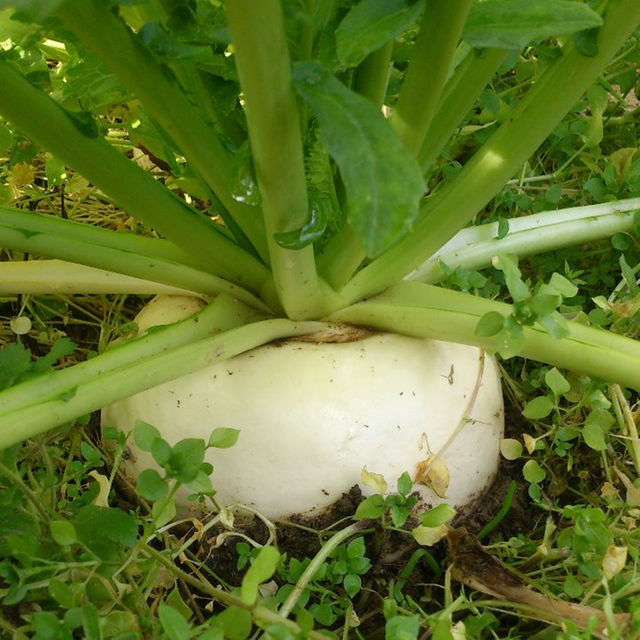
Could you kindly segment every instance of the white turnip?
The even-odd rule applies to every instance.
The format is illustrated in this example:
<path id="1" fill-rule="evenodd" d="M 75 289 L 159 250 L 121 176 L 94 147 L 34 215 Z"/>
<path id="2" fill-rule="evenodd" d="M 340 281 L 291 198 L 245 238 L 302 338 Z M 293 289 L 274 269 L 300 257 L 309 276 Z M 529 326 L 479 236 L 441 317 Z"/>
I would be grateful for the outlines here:
<path id="1" fill-rule="evenodd" d="M 497 471 L 503 426 L 503 406 L 497 364 L 478 348 L 432 340 L 359 330 L 340 335 L 343 342 L 314 342 L 295 339 L 269 344 L 115 403 L 103 411 L 103 424 L 131 432 L 137 419 L 153 424 L 171 444 L 185 437 L 206 438 L 215 427 L 232 427 L 241 430 L 237 444 L 229 449 L 209 451 L 209 461 L 214 465 L 213 482 L 220 503 L 246 503 L 271 518 L 318 511 L 328 506 L 354 485 L 361 483 L 361 470 L 382 474 L 394 491 L 395 479 L 407 470 L 425 506 L 445 501 L 459 509 L 481 495 L 490 484 Z M 158 298 L 143 310 L 137 319 L 141 332 L 150 326 L 170 322 L 194 312 L 200 304 L 193 299 L 174 296 Z M 139 451 L 131 441 L 131 456 L 125 465 L 131 475 L 156 465 L 149 454 Z M 186 507 L 187 489 L 178 494 L 178 506 Z"/>

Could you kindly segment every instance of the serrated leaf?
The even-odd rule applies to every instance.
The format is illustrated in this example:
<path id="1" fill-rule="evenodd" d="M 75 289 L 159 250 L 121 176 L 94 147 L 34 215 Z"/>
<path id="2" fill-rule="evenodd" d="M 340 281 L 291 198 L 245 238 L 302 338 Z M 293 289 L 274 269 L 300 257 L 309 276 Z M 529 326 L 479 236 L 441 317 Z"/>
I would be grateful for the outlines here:
<path id="1" fill-rule="evenodd" d="M 254 560 L 242 581 L 240 591 L 240 596 L 243 602 L 248 605 L 253 605 L 257 598 L 259 585 L 270 579 L 274 572 L 280 559 L 280 554 L 276 548 L 271 546 L 267 546 L 262 548 Z"/>
<path id="2" fill-rule="evenodd" d="M 567 35 L 601 26 L 602 18 L 585 3 L 568 0 L 486 0 L 473 4 L 463 31 L 463 39 L 473 47 L 493 47 L 518 50 L 535 41 L 559 35 Z"/>
<path id="3" fill-rule="evenodd" d="M 313 62 L 299 62 L 294 65 L 293 80 L 297 91 L 308 104 L 319 122 L 321 138 L 328 152 L 338 164 L 347 195 L 347 217 L 368 257 L 375 258 L 401 239 L 409 232 L 418 212 L 419 200 L 425 189 L 421 173 L 416 161 L 406 149 L 382 114 L 370 101 L 347 88 L 320 64 Z"/>
<path id="4" fill-rule="evenodd" d="M 418 18 L 424 7 L 424 2 L 420 0 L 362 0 L 349 11 L 336 29 L 336 46 L 339 59 L 346 65 L 353 66 L 357 65 L 369 54 L 400 34 L 412 25 Z"/>

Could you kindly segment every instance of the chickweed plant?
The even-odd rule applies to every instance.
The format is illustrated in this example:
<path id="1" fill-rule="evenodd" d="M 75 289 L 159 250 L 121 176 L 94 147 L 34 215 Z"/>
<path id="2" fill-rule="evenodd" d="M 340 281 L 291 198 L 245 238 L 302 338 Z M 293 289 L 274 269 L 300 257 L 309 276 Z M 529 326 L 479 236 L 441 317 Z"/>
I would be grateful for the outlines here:
<path id="1" fill-rule="evenodd" d="M 633 638 L 640 633 L 637 590 L 640 455 L 634 394 L 640 389 L 638 243 L 640 192 L 636 95 L 640 6 L 635 0 L 416 0 L 48 0 L 0 0 L 0 341 L 0 628 L 4 637 L 45 639 L 320 638 Z M 243 434 L 230 427 L 171 443 L 152 425 L 138 421 L 131 438 L 158 463 L 127 486 L 117 470 L 128 454 L 125 434 L 107 428 L 99 444 L 89 415 L 108 404 L 275 340 L 316 332 L 335 322 L 472 345 L 500 355 L 511 418 L 501 448 L 507 480 L 468 543 L 450 506 L 422 509 L 412 494 L 411 470 L 396 479 L 363 472 L 362 481 L 373 493 L 336 524 L 274 523 L 245 505 L 216 504 L 215 486 L 226 482 L 204 458 L 206 452 L 232 447 Z M 159 293 L 191 293 L 212 301 L 200 315 L 137 338 L 132 319 L 140 298 Z M 282 526 L 312 536 L 314 549 L 298 558 L 279 547 Z M 206 518 L 175 513 L 174 495 L 186 486 L 195 504 L 216 505 Z M 234 571 L 217 574 L 215 558 L 231 554 Z M 236 525 L 241 516 L 260 524 L 260 536 Z M 491 580 L 474 570 L 470 558 L 492 568 Z"/>

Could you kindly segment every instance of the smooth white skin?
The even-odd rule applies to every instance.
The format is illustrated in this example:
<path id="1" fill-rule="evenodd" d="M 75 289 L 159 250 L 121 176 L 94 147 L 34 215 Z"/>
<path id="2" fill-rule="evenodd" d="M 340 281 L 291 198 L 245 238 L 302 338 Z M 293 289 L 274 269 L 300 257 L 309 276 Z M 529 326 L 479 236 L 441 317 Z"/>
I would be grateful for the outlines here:
<path id="1" fill-rule="evenodd" d="M 485 357 L 483 374 L 476 400 L 468 407 L 478 381 L 481 351 L 475 347 L 390 334 L 374 334 L 359 341 L 337 344 L 319 344 L 291 341 L 262 347 L 116 403 L 103 411 L 103 424 L 130 432 L 138 418 L 157 427 L 171 444 L 186 437 L 206 439 L 215 427 L 233 427 L 241 430 L 237 444 L 229 449 L 208 451 L 208 460 L 214 465 L 213 483 L 221 504 L 242 503 L 254 507 L 269 518 L 281 518 L 296 513 L 312 513 L 330 505 L 354 485 L 361 484 L 361 470 L 383 474 L 393 492 L 397 478 L 406 470 L 413 478 L 431 452 L 443 458 L 451 477 L 444 500 L 420 483 L 416 487 L 427 506 L 445 501 L 459 509 L 480 496 L 497 473 L 504 417 L 499 373 L 494 358 Z M 133 456 L 126 464 L 131 475 L 156 466 L 149 454 L 137 451 L 131 442 Z M 179 505 L 186 507 L 187 489 L 178 494 Z M 461 422 L 463 426 L 448 445 L 443 448 Z"/>

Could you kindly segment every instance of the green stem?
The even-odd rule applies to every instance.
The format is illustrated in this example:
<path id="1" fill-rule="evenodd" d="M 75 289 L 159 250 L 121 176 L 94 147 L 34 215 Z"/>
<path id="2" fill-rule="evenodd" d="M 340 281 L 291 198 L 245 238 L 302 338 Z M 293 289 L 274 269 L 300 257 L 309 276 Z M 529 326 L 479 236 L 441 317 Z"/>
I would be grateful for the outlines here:
<path id="1" fill-rule="evenodd" d="M 104 373 L 101 369 L 101 356 L 86 362 L 84 381 L 73 387 L 69 396 L 65 395 L 34 404 L 28 400 L 19 408 L 0 416 L 0 449 L 4 448 L 71 421 L 114 402 L 227 359 L 271 341 L 296 335 L 309 334 L 327 327 L 325 323 L 305 322 L 298 323 L 283 319 L 276 319 L 257 322 L 227 331 L 213 337 L 207 338 L 132 362 Z M 0 393 L 0 405 L 2 407 L 6 391 Z M 64 371 L 73 371 L 75 367 L 70 367 Z"/>
<path id="2" fill-rule="evenodd" d="M 366 520 L 361 520 L 341 530 L 330 538 L 321 548 L 311 561 L 296 583 L 294 587 L 277 613 L 283 618 L 287 618 L 294 608 L 302 594 L 316 573 L 335 549 L 346 540 L 371 524 L 371 522 Z"/>
<path id="3" fill-rule="evenodd" d="M 419 34 L 417 38 L 415 48 L 391 121 L 407 147 L 416 155 L 419 151 L 437 107 L 453 58 L 472 0 L 427 0 Z"/>
<path id="4" fill-rule="evenodd" d="M 409 279 L 434 284 L 445 277 L 441 264 L 445 264 L 450 269 L 461 267 L 468 269 L 477 269 L 489 266 L 494 255 L 511 253 L 520 257 L 593 241 L 618 233 L 633 231 L 635 212 L 640 209 L 640 197 L 616 202 L 544 212 L 515 219 L 509 221 L 509 233 L 503 239 L 498 239 L 498 223 L 490 223 L 461 230 L 433 256 L 411 274 Z"/>
<path id="5" fill-rule="evenodd" d="M 193 295 L 192 291 L 142 279 L 59 260 L 30 260 L 20 261 L 0 262 L 0 294 L 5 295 L 30 294 L 35 295 L 113 294 L 145 295 L 154 294 L 177 295 Z"/>
<path id="6" fill-rule="evenodd" d="M 21 231 L 26 238 L 41 235 L 71 242 L 81 245 L 101 246 L 128 253 L 133 253 L 150 258 L 171 261 L 202 269 L 203 265 L 192 256 L 166 240 L 144 236 L 129 232 L 110 230 L 52 215 L 43 214 L 16 208 L 0 206 L 0 233 L 12 230 Z M 0 238 L 1 245 L 5 238 Z"/>
<path id="7" fill-rule="evenodd" d="M 333 313 L 328 320 L 370 326 L 378 329 L 460 343 L 475 345 L 494 352 L 502 346 L 498 336 L 476 336 L 475 329 L 480 318 L 490 311 L 497 312 L 506 317 L 513 311 L 510 305 L 417 282 L 403 282 L 372 299 Z M 620 335 L 568 321 L 569 335 L 562 339 L 554 339 L 541 326 L 523 327 L 524 342 L 519 355 L 621 384 L 640 391 L 640 343 Z"/>
<path id="8" fill-rule="evenodd" d="M 599 39 L 599 53 L 593 57 L 585 57 L 568 44 L 568 51 L 552 65 L 534 85 L 510 117 L 491 137 L 457 176 L 429 200 L 423 208 L 422 216 L 409 236 L 358 273 L 342 291 L 346 299 L 354 301 L 381 291 L 396 282 L 421 264 L 477 214 L 543 141 L 558 122 L 578 100 L 584 91 L 598 76 L 618 49 L 634 30 L 640 20 L 640 4 L 634 0 L 611 0 L 608 4 Z"/>
<path id="9" fill-rule="evenodd" d="M 196 256 L 198 262 L 207 266 L 214 274 L 257 291 L 271 276 L 265 267 L 217 230 L 207 217 L 194 211 L 151 176 L 118 152 L 96 133 L 93 123 L 88 125 L 64 110 L 48 96 L 25 80 L 10 63 L 0 61 L 0 112 L 10 121 L 88 179 L 112 198 L 127 212 L 148 224 L 186 252 Z"/>
<path id="10" fill-rule="evenodd" d="M 436 112 L 428 129 L 423 143 L 418 154 L 419 163 L 424 171 L 428 170 L 437 158 L 457 127 L 472 107 L 479 95 L 500 66 L 507 54 L 507 50 L 497 49 L 472 49 L 458 67 L 446 85 Z"/>
<path id="11" fill-rule="evenodd" d="M 198 109 L 187 100 L 179 85 L 130 31 L 103 0 L 85 0 L 80 3 L 68 0 L 59 6 L 56 12 L 66 25 L 115 72 L 122 81 L 142 102 L 149 113 L 163 128 L 180 149 L 190 164 L 209 186 L 258 250 L 266 253 L 264 234 L 259 213 L 253 208 L 234 199 L 233 159 L 218 140 L 214 130 L 202 118 Z"/>
<path id="12" fill-rule="evenodd" d="M 99 378 L 117 370 L 121 370 L 145 359 L 227 330 L 261 319 L 261 316 L 247 306 L 228 296 L 220 295 L 201 311 L 186 319 L 175 324 L 156 329 L 147 335 L 122 343 L 116 343 L 101 355 L 76 365 L 59 370 L 44 373 L 32 379 L 8 388 L 1 393 L 0 416 L 5 416 L 12 412 L 49 401 L 62 394 L 71 392 L 74 388 L 94 378 Z"/>
<path id="13" fill-rule="evenodd" d="M 254 295 L 234 284 L 200 269 L 182 263 L 181 252 L 166 241 L 143 238 L 136 239 L 135 235 L 100 229 L 50 216 L 0 209 L 0 246 L 33 254 L 46 256 L 141 279 L 135 286 L 143 288 L 143 281 L 149 281 L 204 294 L 227 293 L 268 313 L 268 307 Z M 153 256 L 155 250 L 172 258 L 157 258 Z M 100 276 L 108 292 L 116 292 L 108 289 L 108 277 Z M 61 284 L 61 288 L 75 286 L 72 280 Z M 44 265 L 27 267 L 29 269 L 43 269 Z M 8 294 L 12 289 L 4 289 L 0 284 L 0 290 Z M 20 269 L 6 265 L 2 269 Z M 53 274 L 47 273 L 44 278 L 51 279 Z M 139 249 L 145 253 L 139 255 L 135 249 Z M 54 282 L 52 288 L 61 291 Z M 20 277 L 19 272 L 14 272 L 15 277 Z M 187 258 L 185 262 L 193 262 Z M 79 273 L 87 274 L 86 270 Z"/>
<path id="14" fill-rule="evenodd" d="M 308 207 L 299 119 L 295 95 L 292 87 L 289 55 L 284 23 L 279 0 L 227 0 L 225 6 L 234 46 L 235 60 L 245 101 L 245 107 L 254 164 L 262 198 L 272 272 L 284 308 L 290 318 L 307 318 L 318 314 L 319 302 L 319 283 L 316 271 L 312 246 L 297 250 L 284 249 L 275 242 L 274 234 L 294 230 L 303 226 L 307 220 Z"/>
<path id="15" fill-rule="evenodd" d="M 368 98 L 377 106 L 382 107 L 386 93 L 391 67 L 391 56 L 394 44 L 392 40 L 367 56 L 357 69 L 354 89 L 362 95 Z"/>
<path id="16" fill-rule="evenodd" d="M 365 253 L 357 235 L 346 219 L 343 225 L 327 245 L 317 261 L 319 271 L 323 278 L 335 289 L 340 289 L 345 285 L 366 257 Z"/>
<path id="17" fill-rule="evenodd" d="M 263 605 L 248 605 L 238 597 L 195 577 L 192 573 L 185 572 L 175 566 L 172 560 L 166 557 L 160 552 L 145 543 L 141 548 L 150 556 L 165 567 L 174 575 L 183 582 L 206 594 L 214 600 L 228 607 L 238 607 L 252 612 L 253 619 L 258 623 L 280 624 L 285 626 L 295 634 L 303 633 L 299 625 L 290 620 L 284 620 L 280 615 Z M 312 630 L 304 633 L 310 640 L 327 640 L 327 636 L 319 632 Z"/>

